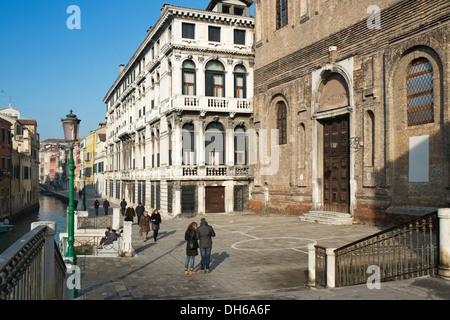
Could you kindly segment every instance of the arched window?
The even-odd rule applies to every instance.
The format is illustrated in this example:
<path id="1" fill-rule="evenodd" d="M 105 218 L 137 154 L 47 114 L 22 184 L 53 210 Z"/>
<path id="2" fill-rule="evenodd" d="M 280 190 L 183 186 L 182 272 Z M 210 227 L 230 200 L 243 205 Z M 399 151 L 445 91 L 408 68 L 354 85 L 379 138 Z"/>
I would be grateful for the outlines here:
<path id="1" fill-rule="evenodd" d="M 190 123 L 188 123 L 182 126 L 182 161 L 183 165 L 192 165 L 196 164 L 195 147 L 195 141 L 194 136 L 195 138 L 194 132 L 195 132 L 194 128 L 194 124 Z"/>
<path id="2" fill-rule="evenodd" d="M 284 102 L 278 102 L 277 105 L 276 109 L 277 117 L 277 128 L 279 131 L 279 145 L 286 144 L 287 142 L 287 115 L 286 106 Z"/>
<path id="3" fill-rule="evenodd" d="M 242 65 L 237 65 L 234 69 L 234 81 L 235 85 L 234 92 L 235 98 L 244 99 L 246 98 L 246 70 L 244 66 Z"/>
<path id="4" fill-rule="evenodd" d="M 235 128 L 234 133 L 234 150 L 235 156 L 234 163 L 237 165 L 245 165 L 247 162 L 246 156 L 247 142 L 246 134 L 244 126 L 239 125 Z"/>
<path id="5" fill-rule="evenodd" d="M 217 122 L 212 122 L 206 127 L 205 134 L 205 158 L 206 164 L 211 165 L 224 165 L 225 141 L 225 132 L 223 127 L 221 123 Z"/>
<path id="6" fill-rule="evenodd" d="M 420 125 L 434 122 L 434 107 L 433 84 L 433 69 L 430 61 L 425 58 L 420 58 L 413 61 L 410 66 L 407 77 L 407 110 L 408 126 Z"/>
<path id="7" fill-rule="evenodd" d="M 195 84 L 196 80 L 195 65 L 193 61 L 191 60 L 187 60 L 183 62 L 182 69 L 182 79 L 183 83 L 182 94 L 185 95 L 196 95 L 196 86 Z"/>
<path id="8" fill-rule="evenodd" d="M 225 78 L 224 67 L 220 61 L 214 60 L 207 63 L 206 67 L 205 82 L 205 95 L 215 97 L 225 97 Z"/>

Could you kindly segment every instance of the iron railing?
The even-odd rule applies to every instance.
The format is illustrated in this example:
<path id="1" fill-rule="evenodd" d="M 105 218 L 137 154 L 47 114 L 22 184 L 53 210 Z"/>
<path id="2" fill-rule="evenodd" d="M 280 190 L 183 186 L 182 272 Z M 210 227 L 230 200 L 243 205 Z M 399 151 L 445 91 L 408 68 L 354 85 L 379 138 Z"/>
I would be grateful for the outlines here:
<path id="1" fill-rule="evenodd" d="M 112 223 L 112 215 L 106 215 L 99 214 L 98 216 L 92 217 L 88 217 L 87 212 L 83 215 L 79 213 L 78 212 L 77 221 L 77 229 L 100 229 L 108 227 L 111 227 Z"/>
<path id="2" fill-rule="evenodd" d="M 439 261 L 439 225 L 436 211 L 409 222 L 402 224 L 349 244 L 335 250 L 335 287 L 353 285 L 366 283 L 371 273 L 366 272 L 370 266 L 375 266 L 379 269 L 380 281 L 404 279 L 427 275 L 436 274 Z"/>
<path id="3" fill-rule="evenodd" d="M 30 231 L 3 252 L 0 258 L 0 300 L 38 300 L 43 299 L 46 285 L 45 280 L 45 261 L 44 249 L 46 238 L 45 233 L 47 226 L 39 226 Z M 55 250 L 54 256 L 55 264 L 55 271 L 54 278 L 56 285 L 56 290 L 55 299 L 64 299 L 66 268 L 59 251 Z"/>

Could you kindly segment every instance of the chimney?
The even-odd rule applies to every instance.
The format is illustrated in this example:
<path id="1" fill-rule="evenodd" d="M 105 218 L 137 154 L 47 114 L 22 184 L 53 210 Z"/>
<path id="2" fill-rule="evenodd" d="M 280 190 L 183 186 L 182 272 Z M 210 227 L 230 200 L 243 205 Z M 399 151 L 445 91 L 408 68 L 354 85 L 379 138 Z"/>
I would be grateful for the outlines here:
<path id="1" fill-rule="evenodd" d="M 119 68 L 120 66 L 120 73 L 122 73 L 125 67 L 125 65 L 121 64 L 120 64 Z"/>

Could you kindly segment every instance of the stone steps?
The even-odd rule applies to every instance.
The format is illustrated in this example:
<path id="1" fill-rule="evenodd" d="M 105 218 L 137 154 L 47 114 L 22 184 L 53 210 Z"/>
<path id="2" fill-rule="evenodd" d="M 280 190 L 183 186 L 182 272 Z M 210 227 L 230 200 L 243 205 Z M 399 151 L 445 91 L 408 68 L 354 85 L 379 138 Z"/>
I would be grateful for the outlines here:
<path id="1" fill-rule="evenodd" d="M 299 217 L 299 220 L 309 222 L 314 222 L 323 224 L 338 225 L 352 225 L 354 222 L 350 214 L 346 213 L 335 212 L 315 210 L 316 211 L 311 211 Z"/>

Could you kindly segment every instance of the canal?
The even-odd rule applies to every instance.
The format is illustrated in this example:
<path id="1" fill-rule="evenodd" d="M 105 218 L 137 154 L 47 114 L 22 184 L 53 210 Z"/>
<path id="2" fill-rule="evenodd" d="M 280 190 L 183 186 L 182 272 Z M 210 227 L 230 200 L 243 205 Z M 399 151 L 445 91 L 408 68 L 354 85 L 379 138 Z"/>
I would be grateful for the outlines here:
<path id="1" fill-rule="evenodd" d="M 44 195 L 40 195 L 39 201 L 40 203 L 40 208 L 30 212 L 24 213 L 17 217 L 13 217 L 11 224 L 15 225 L 14 230 L 0 234 L 0 254 L 25 234 L 30 231 L 32 222 L 41 221 L 51 221 L 56 222 L 56 231 L 55 240 L 59 241 L 59 233 L 66 232 L 66 213 L 68 204 L 61 200 L 51 196 Z"/>

